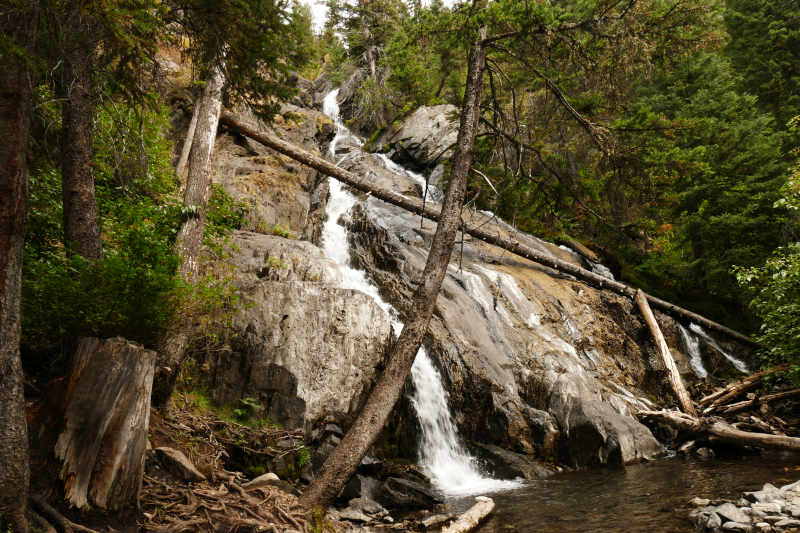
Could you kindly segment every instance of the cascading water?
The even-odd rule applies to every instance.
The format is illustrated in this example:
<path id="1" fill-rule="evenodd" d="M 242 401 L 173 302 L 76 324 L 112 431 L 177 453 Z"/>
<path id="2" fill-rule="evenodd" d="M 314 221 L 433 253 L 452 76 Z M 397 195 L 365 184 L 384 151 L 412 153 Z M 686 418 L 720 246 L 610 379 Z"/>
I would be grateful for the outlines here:
<path id="1" fill-rule="evenodd" d="M 694 372 L 699 378 L 703 378 L 707 377 L 708 373 L 704 367 L 700 351 L 700 340 L 698 336 L 693 335 L 685 328 L 679 324 L 680 332 L 689 357 L 689 362 Z"/>
<path id="2" fill-rule="evenodd" d="M 725 350 L 697 324 L 692 323 L 690 326 L 690 330 L 708 344 L 718 351 L 739 371 L 743 373 L 747 373 L 750 371 L 748 365 L 744 362 L 736 358 Z"/>
<path id="3" fill-rule="evenodd" d="M 474 458 L 468 455 L 458 441 L 456 426 L 449 412 L 446 400 L 447 394 L 442 385 L 440 376 L 423 347 L 421 346 L 412 369 L 411 376 L 415 391 L 412 401 L 422 427 L 421 464 L 437 487 L 449 496 L 462 496 L 486 492 L 493 492 L 519 486 L 517 482 L 496 480 L 482 476 L 478 471 Z M 323 229 L 322 246 L 323 253 L 338 264 L 343 276 L 343 287 L 358 290 L 369 295 L 389 314 L 395 333 L 399 336 L 403 325 L 398 321 L 395 309 L 381 297 L 376 286 L 370 283 L 363 271 L 356 270 L 350 266 L 349 247 L 346 229 L 337 222 L 356 204 L 357 199 L 343 188 L 340 182 L 330 179 L 330 196 L 327 206 L 328 217 Z M 331 153 L 335 156 L 335 147 L 340 139 L 353 136 L 340 121 L 337 90 L 327 94 L 323 104 L 323 112 L 334 119 L 338 132 L 331 144 Z M 386 157 L 387 168 L 396 172 L 404 172 L 424 184 L 424 178 L 402 169 Z"/>

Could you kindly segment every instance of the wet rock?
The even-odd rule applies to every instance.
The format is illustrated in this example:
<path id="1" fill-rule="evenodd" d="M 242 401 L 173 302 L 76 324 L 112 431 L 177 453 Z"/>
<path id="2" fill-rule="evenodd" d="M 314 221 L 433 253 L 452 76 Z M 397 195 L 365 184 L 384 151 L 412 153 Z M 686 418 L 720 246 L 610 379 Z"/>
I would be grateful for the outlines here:
<path id="1" fill-rule="evenodd" d="M 558 457 L 558 454 L 561 442 L 561 433 L 556 420 L 551 414 L 544 411 L 525 406 L 522 411 L 530 429 L 534 445 L 538 450 L 539 457 L 544 459 Z"/>
<path id="2" fill-rule="evenodd" d="M 730 503 L 724 503 L 716 508 L 715 512 L 720 516 L 724 523 L 729 521 L 738 523 L 749 524 L 750 522 L 750 518 L 734 505 Z"/>
<path id="3" fill-rule="evenodd" d="M 451 147 L 455 142 L 458 132 L 458 120 L 452 120 L 452 115 L 458 111 L 456 107 L 451 105 L 440 105 L 429 107 L 420 107 L 410 116 L 406 119 L 398 131 L 390 128 L 375 142 L 375 147 L 381 149 L 389 148 L 388 156 L 393 160 L 419 170 L 430 168 L 435 166 L 452 155 Z"/>
<path id="4" fill-rule="evenodd" d="M 375 479 L 355 474 L 351 478 L 345 485 L 339 494 L 337 499 L 349 501 L 362 498 L 372 500 L 376 500 L 381 490 L 381 483 Z"/>
<path id="5" fill-rule="evenodd" d="M 697 456 L 701 458 L 702 459 L 709 459 L 714 458 L 715 454 L 711 449 L 703 447 L 704 448 L 700 448 L 695 452 Z"/>
<path id="6" fill-rule="evenodd" d="M 368 522 L 372 520 L 371 518 L 360 511 L 356 509 L 349 507 L 339 513 L 341 519 L 343 519 L 358 522 Z"/>
<path id="7" fill-rule="evenodd" d="M 514 479 L 518 478 L 531 479 L 537 479 L 546 477 L 555 473 L 554 469 L 532 457 L 512 452 L 495 445 L 477 443 L 473 442 L 468 445 L 470 450 L 481 463 L 486 471 L 493 477 L 501 479 Z"/>
<path id="8" fill-rule="evenodd" d="M 782 511 L 782 507 L 780 503 L 775 502 L 763 503 L 759 502 L 752 504 L 751 508 L 762 512 L 766 514 L 770 514 L 779 513 Z"/>
<path id="9" fill-rule="evenodd" d="M 357 469 L 360 474 L 373 477 L 378 476 L 382 469 L 382 463 L 380 460 L 367 456 L 365 456 L 362 460 Z"/>
<path id="10" fill-rule="evenodd" d="M 800 506 L 796 505 L 787 505 L 783 510 L 783 512 L 795 518 L 799 518 L 800 516 Z"/>
<path id="11" fill-rule="evenodd" d="M 709 506 L 710 500 L 697 497 L 693 499 L 687 504 L 687 505 L 694 508 L 700 508 Z"/>
<path id="12" fill-rule="evenodd" d="M 246 483 L 242 484 L 242 488 L 247 491 L 256 489 L 267 486 L 271 486 L 273 482 L 279 480 L 278 476 L 273 473 L 267 473 Z"/>
<path id="13" fill-rule="evenodd" d="M 384 516 L 389 512 L 375 500 L 367 498 L 356 498 L 348 501 L 348 507 L 355 509 L 365 514 L 377 516 Z"/>
<path id="14" fill-rule="evenodd" d="M 782 502 L 784 499 L 784 493 L 778 490 L 761 490 L 763 491 L 745 492 L 742 496 L 750 502 L 757 503 L 761 503 Z"/>
<path id="15" fill-rule="evenodd" d="M 398 478 L 389 478 L 383 485 L 379 494 L 377 501 L 387 509 L 431 509 L 436 505 L 444 502 L 443 496 L 429 489 L 418 483 Z"/>
<path id="16" fill-rule="evenodd" d="M 786 518 L 773 524 L 775 527 L 782 528 L 795 528 L 800 527 L 800 520 Z"/>
<path id="17" fill-rule="evenodd" d="M 195 483 L 201 482 L 205 480 L 205 476 L 199 472 L 184 454 L 178 450 L 166 447 L 160 447 L 155 449 L 156 456 L 160 464 L 168 471 L 177 477 L 185 481 Z"/>
<path id="18" fill-rule="evenodd" d="M 689 455 L 695 451 L 696 445 L 695 441 L 688 441 L 680 446 L 676 452 L 679 455 Z"/>

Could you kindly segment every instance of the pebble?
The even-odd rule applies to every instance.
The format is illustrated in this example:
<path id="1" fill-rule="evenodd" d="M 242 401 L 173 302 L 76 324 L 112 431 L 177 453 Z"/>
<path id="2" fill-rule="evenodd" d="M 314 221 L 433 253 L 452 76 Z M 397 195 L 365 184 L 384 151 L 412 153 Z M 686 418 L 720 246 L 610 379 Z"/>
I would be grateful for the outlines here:
<path id="1" fill-rule="evenodd" d="M 720 517 L 715 513 L 712 512 L 710 515 L 706 524 L 706 529 L 715 529 L 719 528 L 722 524 Z"/>
<path id="2" fill-rule="evenodd" d="M 751 530 L 749 524 L 734 522 L 730 521 L 723 524 L 722 529 L 726 531 L 731 531 L 741 533 L 747 533 Z"/>
<path id="3" fill-rule="evenodd" d="M 710 504 L 710 500 L 697 497 L 696 497 L 688 503 L 689 506 L 695 508 L 699 508 L 706 507 Z"/>

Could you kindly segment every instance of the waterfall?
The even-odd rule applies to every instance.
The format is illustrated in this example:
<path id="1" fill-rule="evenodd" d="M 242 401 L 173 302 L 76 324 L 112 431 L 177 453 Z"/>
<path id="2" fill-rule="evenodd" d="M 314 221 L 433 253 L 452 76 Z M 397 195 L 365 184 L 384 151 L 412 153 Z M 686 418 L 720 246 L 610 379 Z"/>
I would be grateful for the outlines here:
<path id="1" fill-rule="evenodd" d="M 736 358 L 725 350 L 697 324 L 692 323 L 690 326 L 690 330 L 698 336 L 705 342 L 717 350 L 739 371 L 743 373 L 747 373 L 750 371 L 748 365 L 744 362 Z"/>
<path id="2" fill-rule="evenodd" d="M 700 338 L 691 333 L 680 324 L 679 325 L 681 336 L 689 356 L 689 362 L 694 372 L 699 378 L 703 378 L 707 377 L 708 373 L 704 367 L 700 351 Z"/>
<path id="3" fill-rule="evenodd" d="M 458 441 L 456 427 L 446 402 L 447 394 L 442 385 L 441 378 L 423 347 L 421 347 L 412 368 L 411 377 L 415 390 L 412 401 L 422 427 L 421 464 L 435 486 L 449 496 L 461 496 L 501 490 L 518 486 L 517 482 L 495 480 L 483 477 L 479 472 L 474 458 L 469 456 Z M 399 335 L 403 326 L 397 319 L 397 311 L 381 297 L 376 286 L 369 281 L 364 272 L 351 267 L 346 229 L 337 222 L 356 204 L 357 199 L 343 188 L 340 182 L 330 178 L 330 196 L 327 206 L 327 217 L 322 236 L 322 250 L 324 255 L 337 263 L 343 275 L 343 287 L 358 290 L 369 295 L 389 314 L 395 333 Z M 335 157 L 335 146 L 340 139 L 353 136 L 341 122 L 337 100 L 338 89 L 326 95 L 323 105 L 323 112 L 334 119 L 338 132 L 331 144 L 331 152 Z M 406 171 L 385 157 L 386 167 L 395 172 L 405 172 L 424 184 L 424 178 Z"/>

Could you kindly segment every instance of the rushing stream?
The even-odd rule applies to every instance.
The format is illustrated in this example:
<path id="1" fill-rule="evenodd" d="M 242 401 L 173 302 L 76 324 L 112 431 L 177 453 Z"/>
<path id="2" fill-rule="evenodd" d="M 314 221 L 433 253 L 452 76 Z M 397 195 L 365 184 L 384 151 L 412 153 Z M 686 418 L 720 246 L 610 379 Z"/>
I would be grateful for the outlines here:
<path id="1" fill-rule="evenodd" d="M 442 385 L 440 376 L 423 347 L 421 347 L 412 368 L 411 377 L 415 391 L 412 401 L 420 422 L 422 436 L 420 461 L 435 486 L 449 496 L 462 496 L 502 490 L 517 487 L 519 483 L 511 481 L 500 481 L 485 477 L 479 473 L 474 458 L 470 457 L 458 441 L 456 427 L 446 403 L 447 394 Z M 397 313 L 380 295 L 376 286 L 367 279 L 364 273 L 351 267 L 346 229 L 337 222 L 355 205 L 357 199 L 343 188 L 340 182 L 330 179 L 330 196 L 327 206 L 328 217 L 323 230 L 323 253 L 338 264 L 343 276 L 343 287 L 358 290 L 371 296 L 389 315 L 396 334 L 400 334 L 403 325 L 397 319 Z M 350 133 L 341 123 L 336 90 L 326 96 L 323 111 L 334 119 L 337 127 L 337 134 L 330 147 L 334 158 L 336 144 L 342 137 L 351 137 Z M 393 170 L 403 172 L 396 164 L 386 159 L 387 166 Z M 407 172 L 412 177 L 424 184 L 425 180 L 421 176 Z"/>

